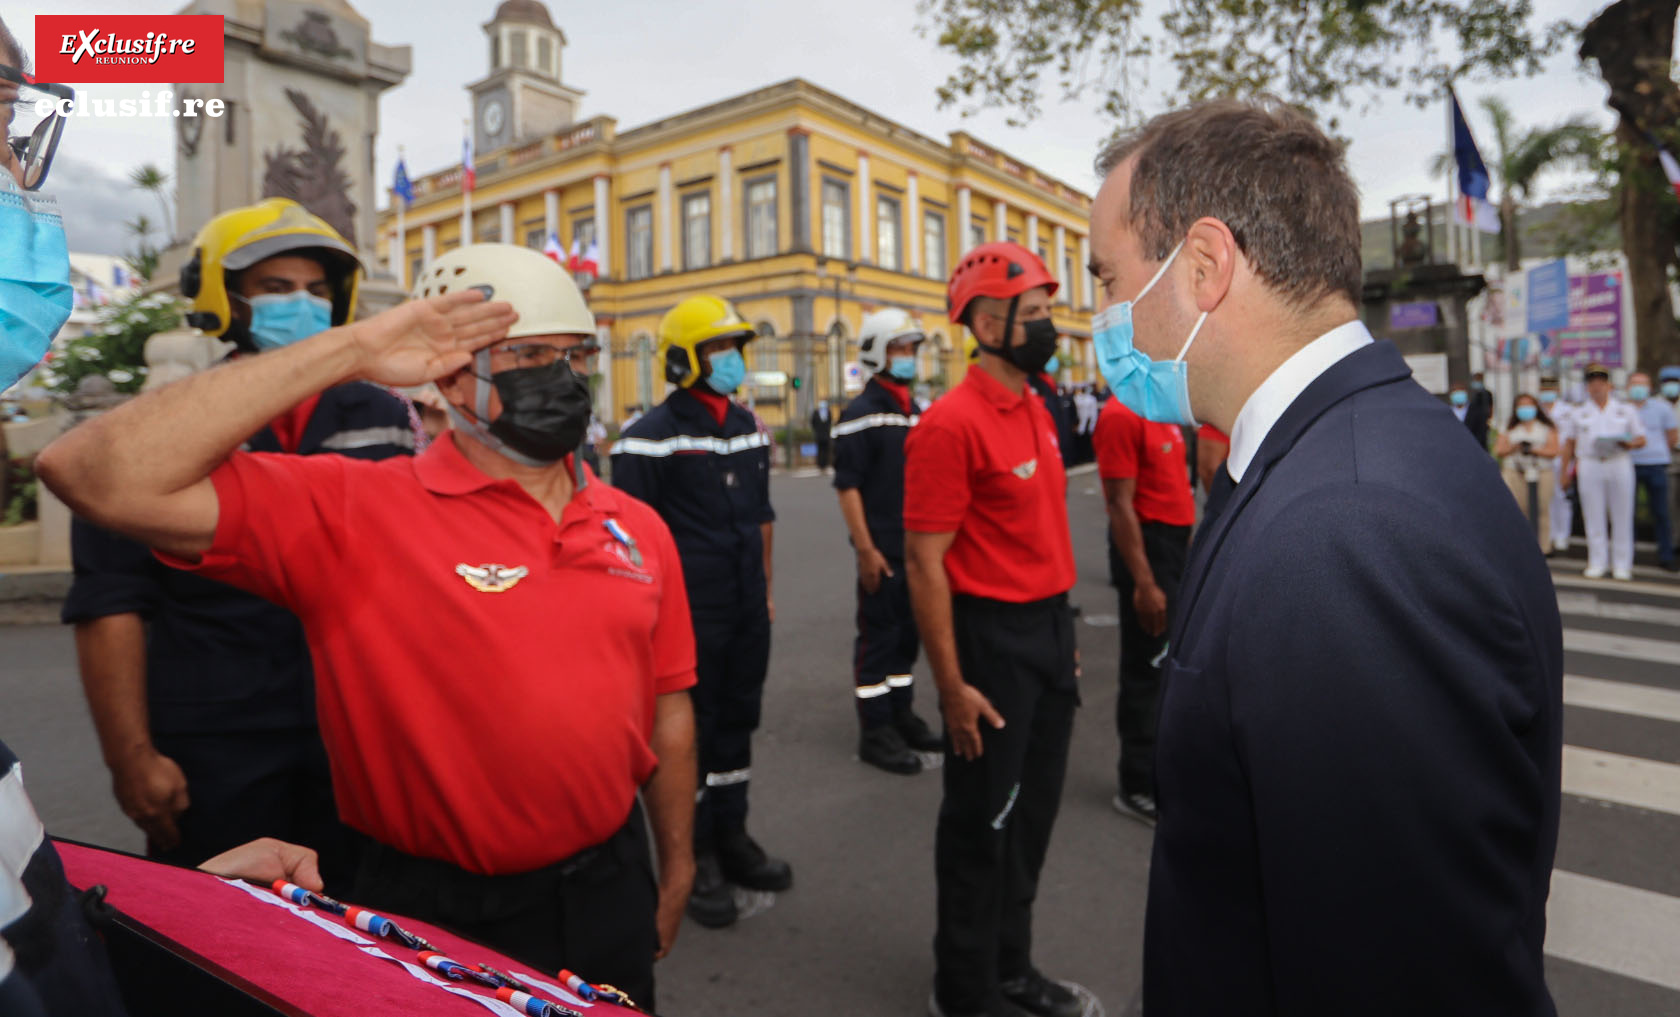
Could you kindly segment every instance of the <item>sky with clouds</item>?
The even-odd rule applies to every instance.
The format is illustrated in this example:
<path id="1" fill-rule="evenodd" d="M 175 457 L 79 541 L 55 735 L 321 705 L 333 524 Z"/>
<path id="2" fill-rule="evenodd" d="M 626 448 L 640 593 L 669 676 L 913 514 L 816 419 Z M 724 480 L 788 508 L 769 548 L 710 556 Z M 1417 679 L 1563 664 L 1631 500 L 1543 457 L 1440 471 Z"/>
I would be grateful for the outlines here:
<path id="1" fill-rule="evenodd" d="M 1095 191 L 1092 155 L 1114 126 L 1085 104 L 1047 104 L 1042 116 L 1026 127 L 1012 129 L 996 111 L 963 120 L 955 110 L 940 110 L 934 93 L 956 62 L 917 32 L 916 0 L 849 0 L 843 5 L 787 3 L 779 0 L 624 0 L 590 4 L 553 0 L 547 6 L 569 39 L 562 63 L 565 82 L 586 92 L 581 115 L 613 115 L 622 130 L 789 78 L 801 77 L 936 139 L 960 128 L 1081 189 Z M 459 158 L 461 119 L 470 112 L 465 85 L 486 73 L 487 49 L 480 27 L 495 10 L 496 0 L 351 0 L 371 23 L 375 42 L 413 47 L 413 71 L 405 83 L 382 96 L 377 173 L 387 183 L 401 144 L 413 176 L 449 166 Z M 117 254 L 130 242 L 122 223 L 140 213 L 157 216 L 155 199 L 130 187 L 124 178 L 132 168 L 148 161 L 173 170 L 173 122 L 160 119 L 76 119 L 68 123 L 49 186 L 60 199 L 72 249 Z M 1366 113 L 1343 112 L 1342 130 L 1351 140 L 1349 157 L 1367 217 L 1386 215 L 1389 199 L 1408 193 L 1446 194 L 1444 182 L 1427 174 L 1428 157 L 1446 147 L 1446 112 L 1440 103 L 1422 111 L 1389 94 Z M 1580 113 L 1607 128 L 1614 120 L 1604 104 L 1606 89 L 1568 53 L 1553 59 L 1538 77 L 1502 82 L 1466 82 L 1458 89 L 1485 154 L 1491 146 L 1491 130 L 1476 101 L 1487 95 L 1505 99 L 1522 126 L 1552 123 Z M 66 5 L 0 0 L 0 16 L 27 47 L 33 48 L 35 13 L 174 13 L 182 5 L 151 0 L 72 0 Z M 1533 0 L 1537 26 L 1562 18 L 1581 23 L 1605 5 L 1601 0 Z M 1149 113 L 1163 110 L 1171 73 L 1155 70 L 1145 86 Z M 137 96 L 143 86 L 95 86 L 94 98 Z M 1561 174 L 1540 189 L 1542 199 L 1580 184 Z"/>

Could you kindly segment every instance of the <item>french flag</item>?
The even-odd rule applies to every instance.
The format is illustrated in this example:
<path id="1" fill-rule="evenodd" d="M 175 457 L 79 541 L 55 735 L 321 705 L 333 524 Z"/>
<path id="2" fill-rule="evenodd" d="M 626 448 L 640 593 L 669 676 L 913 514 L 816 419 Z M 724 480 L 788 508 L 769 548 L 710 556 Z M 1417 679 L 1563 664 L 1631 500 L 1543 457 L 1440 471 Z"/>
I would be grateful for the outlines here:
<path id="1" fill-rule="evenodd" d="M 476 178 L 473 157 L 473 148 L 470 135 L 463 138 L 462 175 L 462 186 L 464 191 L 472 191 L 476 184 Z"/>
<path id="2" fill-rule="evenodd" d="M 570 272 L 576 275 L 581 269 L 583 251 L 581 238 L 575 236 L 568 257 L 563 266 Z"/>
<path id="3" fill-rule="evenodd" d="M 1469 225 L 1482 232 L 1499 233 L 1501 228 L 1499 211 L 1488 199 L 1490 175 L 1475 143 L 1455 93 L 1449 88 L 1452 138 L 1454 157 L 1457 166 L 1460 196 L 1454 210 L 1454 218 L 1459 223 Z"/>
<path id="4" fill-rule="evenodd" d="M 550 232 L 543 248 L 543 253 L 557 264 L 565 265 L 564 250 L 558 239 L 557 234 Z"/>
<path id="5" fill-rule="evenodd" d="M 579 268 L 581 272 L 586 272 L 594 276 L 600 276 L 599 259 L 599 247 L 597 241 L 592 240 L 587 250 L 582 257 Z"/>
<path id="6" fill-rule="evenodd" d="M 1680 198 L 1680 164 L 1670 152 L 1659 144 L 1652 142 L 1656 145 L 1659 161 L 1671 186 L 1675 191 L 1677 198 Z"/>

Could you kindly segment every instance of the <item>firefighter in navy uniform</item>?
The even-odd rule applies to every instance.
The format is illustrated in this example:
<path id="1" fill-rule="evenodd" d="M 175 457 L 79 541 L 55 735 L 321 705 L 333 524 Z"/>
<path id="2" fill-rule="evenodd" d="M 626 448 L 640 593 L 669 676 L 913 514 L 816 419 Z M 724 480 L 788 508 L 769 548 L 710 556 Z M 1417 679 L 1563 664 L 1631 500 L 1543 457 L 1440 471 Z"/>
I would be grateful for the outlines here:
<path id="1" fill-rule="evenodd" d="M 774 514 L 769 497 L 770 439 L 757 429 L 752 414 L 729 398 L 746 376 L 742 349 L 756 334 L 727 301 L 708 295 L 685 298 L 660 321 L 658 356 L 675 391 L 626 430 L 613 449 L 613 484 L 653 507 L 670 527 L 678 549 L 691 606 L 697 653 L 697 684 L 692 691 L 697 729 L 700 785 L 694 820 L 696 873 L 687 911 L 698 923 L 713 928 L 732 924 L 738 915 L 730 882 L 751 889 L 778 891 L 792 886 L 792 871 L 786 862 L 768 855 L 746 831 L 752 733 L 759 724 L 773 616 L 771 555 Z"/>
<path id="2" fill-rule="evenodd" d="M 863 391 L 846 407 L 833 430 L 835 445 L 835 480 L 841 511 L 857 556 L 857 635 L 854 652 L 855 697 L 860 724 L 859 758 L 890 773 L 912 775 L 922 771 L 921 751 L 940 751 L 943 741 L 913 709 L 913 666 L 920 646 L 911 608 L 903 558 L 904 443 L 918 416 L 909 387 L 916 377 L 916 353 L 926 334 L 905 310 L 888 307 L 866 317 L 859 332 L 859 360 L 871 377 Z"/>
<path id="3" fill-rule="evenodd" d="M 146 833 L 149 856 L 188 865 L 258 837 L 272 836 L 318 850 L 329 885 L 342 885 L 352 872 L 360 848 L 336 815 L 325 754 L 316 725 L 311 662 L 301 625 L 290 612 L 228 585 L 166 567 L 143 545 L 76 518 L 71 529 L 75 577 L 61 616 L 75 626 L 82 681 L 120 807 Z M 284 346 L 349 320 L 354 310 L 361 264 L 351 248 L 329 225 L 290 200 L 275 198 L 224 213 L 202 227 L 181 277 L 182 293 L 192 300 L 188 322 L 233 344 L 240 356 Z M 373 384 L 353 382 L 329 389 L 283 415 L 245 442 L 250 451 L 342 455 L 371 460 L 413 453 L 415 437 L 404 401 Z"/>

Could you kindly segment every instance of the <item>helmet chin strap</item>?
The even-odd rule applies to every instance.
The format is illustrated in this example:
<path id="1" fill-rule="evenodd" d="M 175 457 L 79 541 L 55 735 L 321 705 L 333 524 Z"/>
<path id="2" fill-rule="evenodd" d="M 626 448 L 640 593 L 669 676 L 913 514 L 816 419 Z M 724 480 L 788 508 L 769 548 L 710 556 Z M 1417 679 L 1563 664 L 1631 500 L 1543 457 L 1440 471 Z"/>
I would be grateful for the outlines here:
<path id="1" fill-rule="evenodd" d="M 1014 362 L 1009 353 L 1011 339 L 1019 301 L 1019 295 L 1010 299 L 1005 320 L 1005 327 L 1002 333 L 1000 346 L 995 348 L 989 347 L 982 343 L 979 344 L 980 349 L 1001 357 L 1013 366 Z"/>
<path id="2" fill-rule="evenodd" d="M 554 461 L 546 461 L 529 456 L 512 448 L 489 431 L 483 420 L 489 416 L 489 403 L 492 385 L 488 378 L 490 374 L 490 356 L 488 350 L 480 350 L 475 355 L 475 416 L 469 416 L 460 410 L 452 403 L 447 403 L 447 414 L 453 427 L 462 431 L 506 458 L 530 467 L 545 468 L 554 465 Z"/>

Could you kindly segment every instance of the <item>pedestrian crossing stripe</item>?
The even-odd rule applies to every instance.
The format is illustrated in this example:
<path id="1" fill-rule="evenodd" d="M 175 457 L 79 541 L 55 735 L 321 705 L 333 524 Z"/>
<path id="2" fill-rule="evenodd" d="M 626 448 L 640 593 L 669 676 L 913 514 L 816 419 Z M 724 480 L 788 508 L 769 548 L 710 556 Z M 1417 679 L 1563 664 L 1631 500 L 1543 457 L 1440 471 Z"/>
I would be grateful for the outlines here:
<path id="1" fill-rule="evenodd" d="M 1562 870 L 1553 871 L 1547 910 L 1548 920 L 1545 951 L 1549 956 L 1680 991 L 1680 898 Z"/>
<path id="2" fill-rule="evenodd" d="M 1676 815 L 1680 815 L 1680 766 L 1594 749 L 1584 748 L 1565 744 L 1562 751 L 1562 791 L 1568 794 Z"/>
<path id="3" fill-rule="evenodd" d="M 1662 688 L 1574 675 L 1565 675 L 1563 681 L 1563 698 L 1566 705 L 1658 720 L 1680 722 L 1680 692 Z"/>
<path id="4" fill-rule="evenodd" d="M 1568 651 L 1649 662 L 1680 665 L 1680 644 L 1672 641 L 1567 628 L 1563 631 L 1563 648 Z"/>

